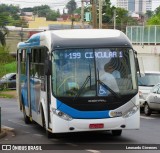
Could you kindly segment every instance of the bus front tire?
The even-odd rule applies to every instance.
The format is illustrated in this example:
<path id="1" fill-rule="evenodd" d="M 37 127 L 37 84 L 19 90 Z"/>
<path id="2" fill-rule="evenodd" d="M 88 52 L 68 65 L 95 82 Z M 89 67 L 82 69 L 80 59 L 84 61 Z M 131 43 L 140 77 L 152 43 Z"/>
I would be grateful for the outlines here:
<path id="1" fill-rule="evenodd" d="M 122 132 L 122 130 L 112 130 L 112 135 L 115 136 L 121 136 Z"/>
<path id="2" fill-rule="evenodd" d="M 46 132 L 46 136 L 49 138 L 52 138 L 53 136 L 51 132 L 47 130 L 45 118 L 43 108 L 42 111 L 42 120 L 43 128 L 44 128 Z"/>

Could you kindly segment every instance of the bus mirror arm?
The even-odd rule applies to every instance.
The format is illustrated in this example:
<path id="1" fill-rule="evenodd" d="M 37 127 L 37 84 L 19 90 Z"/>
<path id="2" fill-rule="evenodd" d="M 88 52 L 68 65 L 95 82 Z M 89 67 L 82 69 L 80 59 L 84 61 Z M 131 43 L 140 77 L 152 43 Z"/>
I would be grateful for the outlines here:
<path id="1" fill-rule="evenodd" d="M 45 60 L 45 68 L 44 66 L 45 70 L 45 75 L 49 76 L 50 75 L 51 75 L 52 70 L 51 72 L 52 68 L 52 64 L 51 60 Z"/>

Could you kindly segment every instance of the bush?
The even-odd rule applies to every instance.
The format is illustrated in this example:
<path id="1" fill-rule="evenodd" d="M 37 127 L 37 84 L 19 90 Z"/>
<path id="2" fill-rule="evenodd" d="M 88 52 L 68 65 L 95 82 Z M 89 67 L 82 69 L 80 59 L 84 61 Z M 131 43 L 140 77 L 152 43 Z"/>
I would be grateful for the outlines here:
<path id="1" fill-rule="evenodd" d="M 6 74 L 9 73 L 16 72 L 16 63 L 15 58 L 12 57 L 9 53 L 8 48 L 0 46 L 0 77 L 1 77 Z"/>

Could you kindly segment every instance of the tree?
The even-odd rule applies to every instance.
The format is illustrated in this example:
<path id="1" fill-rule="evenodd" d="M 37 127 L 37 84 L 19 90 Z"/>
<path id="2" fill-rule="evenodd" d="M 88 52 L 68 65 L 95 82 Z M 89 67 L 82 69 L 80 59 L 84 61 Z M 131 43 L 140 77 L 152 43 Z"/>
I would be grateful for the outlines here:
<path id="1" fill-rule="evenodd" d="M 52 10 L 50 11 L 46 14 L 46 18 L 47 20 L 56 21 L 57 19 L 60 15 L 59 11 L 55 12 L 57 11 Z"/>
<path id="2" fill-rule="evenodd" d="M 156 15 L 154 15 L 154 16 L 147 20 L 147 25 L 160 25 L 160 14 Z"/>
<path id="3" fill-rule="evenodd" d="M 47 13 L 51 11 L 50 7 L 47 5 L 40 5 L 42 6 L 37 6 L 33 7 L 33 13 L 34 15 L 38 15 L 40 17 L 46 17 Z"/>
<path id="4" fill-rule="evenodd" d="M 66 7 L 68 10 L 68 14 L 74 14 L 72 13 L 76 10 L 77 6 L 77 2 L 76 4 L 75 0 L 71 0 L 67 3 Z"/>
<path id="5" fill-rule="evenodd" d="M 160 14 L 160 5 L 159 8 L 158 6 L 154 12 L 155 12 L 155 16 L 156 15 Z"/>
<path id="6" fill-rule="evenodd" d="M 147 19 L 151 18 L 153 16 L 154 12 L 152 11 L 147 10 L 145 16 L 146 14 Z"/>
<path id="7" fill-rule="evenodd" d="M 117 16 L 116 18 L 116 22 L 119 27 L 119 29 L 123 30 L 122 29 L 122 27 L 126 25 L 128 20 L 128 11 L 122 8 L 116 8 L 116 12 Z"/>
<path id="8" fill-rule="evenodd" d="M 155 14 L 150 17 L 147 21 L 147 25 L 160 25 L 160 5 L 159 8 L 158 6 L 154 12 Z"/>

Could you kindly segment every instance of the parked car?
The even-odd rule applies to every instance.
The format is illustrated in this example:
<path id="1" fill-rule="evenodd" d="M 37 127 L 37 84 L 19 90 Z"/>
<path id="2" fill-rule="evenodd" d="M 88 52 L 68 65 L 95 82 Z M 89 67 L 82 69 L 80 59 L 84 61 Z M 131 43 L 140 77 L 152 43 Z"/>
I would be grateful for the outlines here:
<path id="1" fill-rule="evenodd" d="M 1 90 L 6 89 L 16 89 L 16 73 L 9 73 L 5 75 L 0 79 L 0 88 Z"/>
<path id="2" fill-rule="evenodd" d="M 152 111 L 160 111 L 160 83 L 159 83 L 153 87 L 148 95 L 144 104 L 144 111 L 145 115 L 149 116 L 150 114 L 151 116 Z"/>
<path id="3" fill-rule="evenodd" d="M 146 71 L 145 74 L 144 73 L 141 77 L 139 76 L 138 75 L 138 80 L 139 92 L 139 96 L 140 108 L 142 109 L 144 108 L 144 104 L 146 100 L 147 96 L 154 85 L 158 84 L 159 82 L 160 84 L 160 72 L 152 71 Z"/>

